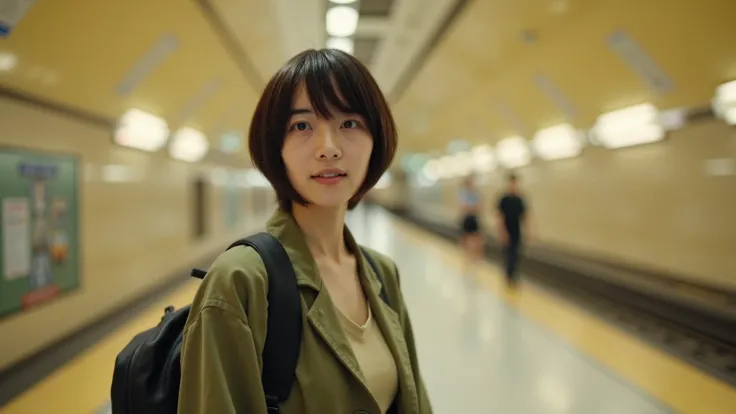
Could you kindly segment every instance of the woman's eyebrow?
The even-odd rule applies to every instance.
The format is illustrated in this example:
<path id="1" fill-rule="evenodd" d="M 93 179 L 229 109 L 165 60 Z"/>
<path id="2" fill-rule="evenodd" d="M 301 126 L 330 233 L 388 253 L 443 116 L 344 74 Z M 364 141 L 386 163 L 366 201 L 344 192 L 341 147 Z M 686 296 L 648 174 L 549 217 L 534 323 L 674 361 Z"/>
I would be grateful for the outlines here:
<path id="1" fill-rule="evenodd" d="M 302 108 L 298 107 L 296 108 L 292 108 L 290 112 L 290 117 L 292 116 L 306 114 L 313 114 L 316 112 L 310 108 Z M 335 112 L 340 115 L 346 115 L 363 116 L 359 111 L 352 109 L 354 108 L 347 108 L 339 109 Z M 331 117 L 335 115 L 335 113 L 331 113 L 330 116 Z"/>
<path id="2" fill-rule="evenodd" d="M 306 108 L 294 108 L 292 109 L 291 110 L 291 116 L 295 115 L 304 114 L 310 114 L 314 112 L 310 109 Z"/>

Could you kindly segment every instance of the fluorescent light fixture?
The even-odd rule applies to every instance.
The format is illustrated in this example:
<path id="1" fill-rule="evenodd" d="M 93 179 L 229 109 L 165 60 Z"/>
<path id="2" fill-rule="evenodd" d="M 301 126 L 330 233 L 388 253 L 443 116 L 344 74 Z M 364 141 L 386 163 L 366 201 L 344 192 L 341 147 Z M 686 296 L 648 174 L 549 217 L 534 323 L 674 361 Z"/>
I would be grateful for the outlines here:
<path id="1" fill-rule="evenodd" d="M 722 119 L 729 125 L 736 125 L 736 80 L 722 84 L 717 88 L 712 107 L 715 114 Z"/>
<path id="2" fill-rule="evenodd" d="M 357 1 L 358 0 L 330 0 L 330 2 L 336 4 L 341 4 L 343 5 L 347 4 L 351 4 Z"/>
<path id="3" fill-rule="evenodd" d="M 660 122 L 659 113 L 656 107 L 649 103 L 644 103 L 604 114 L 599 117 L 594 128 L 596 139 L 606 147 L 613 149 L 656 142 L 662 140 L 665 132 Z"/>
<path id="4" fill-rule="evenodd" d="M 415 179 L 411 183 L 421 188 L 431 187 L 435 185 L 437 183 L 437 179 L 435 178 L 430 178 L 423 174 L 417 174 Z"/>
<path id="5" fill-rule="evenodd" d="M 732 125 L 736 125 L 736 106 L 734 106 L 729 108 L 724 112 L 723 117 L 724 120 L 727 124 Z"/>
<path id="6" fill-rule="evenodd" d="M 339 37 L 345 37 L 353 35 L 357 29 L 359 14 L 355 8 L 346 6 L 337 6 L 329 9 L 326 14 L 326 31 L 330 36 Z"/>
<path id="7" fill-rule="evenodd" d="M 267 188 L 271 186 L 270 182 L 268 180 L 259 170 L 255 169 L 248 169 L 245 173 L 244 177 L 245 181 L 249 187 Z"/>
<path id="8" fill-rule="evenodd" d="M 349 54 L 354 54 L 354 43 L 353 39 L 349 38 L 341 37 L 332 37 L 327 40 L 327 48 L 341 50 Z"/>
<path id="9" fill-rule="evenodd" d="M 385 189 L 390 187 L 392 183 L 392 177 L 391 172 L 386 171 L 381 177 L 374 187 L 376 189 Z"/>
<path id="10" fill-rule="evenodd" d="M 580 155 L 582 151 L 582 141 L 580 133 L 570 124 L 565 123 L 543 129 L 536 133 L 533 142 L 534 148 L 536 155 L 545 160 L 552 160 L 575 157 Z"/>
<path id="11" fill-rule="evenodd" d="M 209 148 L 209 144 L 207 139 L 203 133 L 196 129 L 188 127 L 182 127 L 176 131 L 172 138 L 169 148 L 169 153 L 172 158 L 183 161 L 190 162 L 198 162 L 205 156 Z"/>
<path id="12" fill-rule="evenodd" d="M 727 104 L 736 102 L 736 81 L 731 81 L 720 85 L 716 89 L 716 97 L 718 102 Z"/>
<path id="13" fill-rule="evenodd" d="M 662 126 L 667 131 L 680 129 L 684 127 L 687 122 L 687 118 L 688 116 L 686 108 L 675 108 L 665 111 L 661 111 L 659 115 L 659 122 Z"/>
<path id="14" fill-rule="evenodd" d="M 119 145 L 146 151 L 153 152 L 160 150 L 166 143 L 170 132 L 165 120 L 154 115 L 138 109 L 130 109 L 121 117 L 114 135 L 114 142 Z"/>
<path id="15" fill-rule="evenodd" d="M 144 175 L 141 171 L 131 166 L 119 165 L 102 165 L 101 176 L 102 181 L 107 182 L 119 183 L 141 181 Z"/>
<path id="16" fill-rule="evenodd" d="M 236 153 L 242 148 L 243 137 L 240 133 L 236 132 L 228 132 L 223 134 L 220 138 L 219 144 L 219 148 L 223 153 L 232 154 Z"/>
<path id="17" fill-rule="evenodd" d="M 468 141 L 461 139 L 457 138 L 451 140 L 447 145 L 446 151 L 450 154 L 453 154 L 461 152 L 468 151 L 473 147 Z"/>
<path id="18" fill-rule="evenodd" d="M 440 177 L 440 170 L 441 168 L 439 160 L 435 159 L 429 159 L 424 165 L 421 175 L 425 177 L 429 180 L 433 182 L 437 181 Z"/>
<path id="19" fill-rule="evenodd" d="M 513 136 L 500 140 L 496 146 L 496 158 L 499 163 L 506 168 L 518 168 L 529 164 L 531 160 L 531 156 L 528 142 L 522 136 Z"/>
<path id="20" fill-rule="evenodd" d="M 410 173 L 415 173 L 421 171 L 424 166 L 428 160 L 428 157 L 423 154 L 416 153 L 412 154 L 407 154 L 401 158 L 401 165 L 403 169 Z"/>
<path id="21" fill-rule="evenodd" d="M 439 158 L 438 171 L 438 177 L 441 179 L 448 179 L 453 177 L 456 175 L 455 168 L 455 164 L 451 155 L 447 155 Z"/>
<path id="22" fill-rule="evenodd" d="M 451 161 L 453 165 L 454 177 L 461 177 L 470 175 L 473 171 L 473 154 L 469 151 L 457 152 L 453 157 L 452 155 Z"/>
<path id="23" fill-rule="evenodd" d="M 456 154 L 446 155 L 438 159 L 434 159 L 427 162 L 423 169 L 423 175 L 432 180 L 454 178 L 468 175 L 472 173 L 473 159 L 470 152 L 461 152 Z"/>
<path id="24" fill-rule="evenodd" d="M 17 56 L 9 52 L 0 52 L 0 72 L 9 72 L 13 70 L 17 65 Z"/>
<path id="25" fill-rule="evenodd" d="M 493 152 L 493 148 L 489 145 L 484 145 L 475 146 L 472 150 L 472 163 L 473 167 L 477 172 L 482 173 L 490 173 L 495 169 L 496 165 L 496 160 Z"/>

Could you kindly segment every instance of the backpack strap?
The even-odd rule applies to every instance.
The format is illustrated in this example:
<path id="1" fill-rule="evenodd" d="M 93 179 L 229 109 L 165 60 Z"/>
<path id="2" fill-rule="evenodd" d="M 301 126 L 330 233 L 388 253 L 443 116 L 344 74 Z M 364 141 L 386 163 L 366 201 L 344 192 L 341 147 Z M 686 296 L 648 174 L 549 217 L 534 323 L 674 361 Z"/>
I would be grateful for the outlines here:
<path id="1" fill-rule="evenodd" d="M 229 246 L 228 250 L 237 246 L 248 246 L 254 248 L 263 260 L 268 276 L 268 291 L 267 298 L 269 305 L 268 309 L 267 330 L 263 352 L 262 381 L 269 413 L 280 413 L 279 404 L 286 401 L 295 380 L 295 372 L 300 350 L 302 329 L 301 300 L 295 274 L 290 260 L 279 240 L 270 234 L 262 232 L 236 241 Z M 361 245 L 360 250 L 370 266 L 381 282 L 382 286 L 379 295 L 384 302 L 390 305 L 383 283 L 382 273 L 375 260 Z M 192 269 L 191 276 L 202 279 L 206 276 L 206 270 Z"/>
<path id="2" fill-rule="evenodd" d="M 238 246 L 249 246 L 255 249 L 261 257 L 268 274 L 268 305 L 267 332 L 263 352 L 262 381 L 269 413 L 279 413 L 279 405 L 287 400 L 295 379 L 295 373 L 301 344 L 302 328 L 301 298 L 292 264 L 280 241 L 270 234 L 263 232 L 235 241 L 228 249 Z"/>
<path id="3" fill-rule="evenodd" d="M 363 246 L 360 246 L 360 249 L 363 255 L 366 259 L 368 261 L 369 265 L 377 276 L 382 286 L 379 295 L 386 304 L 390 305 L 390 303 L 385 290 L 383 277 L 377 264 L 374 259 Z"/>

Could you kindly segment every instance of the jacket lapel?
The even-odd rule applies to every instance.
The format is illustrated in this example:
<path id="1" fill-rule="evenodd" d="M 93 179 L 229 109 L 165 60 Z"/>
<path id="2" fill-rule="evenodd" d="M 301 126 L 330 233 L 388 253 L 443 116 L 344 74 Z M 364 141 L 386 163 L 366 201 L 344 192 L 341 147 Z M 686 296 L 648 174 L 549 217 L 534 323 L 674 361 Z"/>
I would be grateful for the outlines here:
<path id="1" fill-rule="evenodd" d="M 374 316 L 394 357 L 398 372 L 399 386 L 399 393 L 401 412 L 408 414 L 418 412 L 418 396 L 415 382 L 413 376 L 408 348 L 405 339 L 399 316 L 393 309 L 380 298 L 380 293 L 382 285 L 376 274 L 372 270 L 370 266 L 366 265 L 366 260 L 360 254 L 361 280 Z"/>
<path id="2" fill-rule="evenodd" d="M 315 329 L 337 358 L 363 387 L 365 391 L 370 394 L 363 375 L 337 314 L 333 303 L 319 275 L 319 269 L 307 245 L 306 240 L 301 229 L 291 215 L 282 211 L 278 210 L 268 222 L 267 229 L 271 234 L 280 239 L 292 263 L 300 288 L 308 288 L 316 291 L 316 296 L 307 313 L 307 318 L 311 325 Z"/>
<path id="3" fill-rule="evenodd" d="M 309 321 L 335 355 L 348 370 L 363 386 L 367 392 L 369 392 L 363 375 L 358 362 L 347 339 L 330 298 L 326 291 L 320 291 L 317 295 L 314 302 L 307 315 Z"/>
<path id="4" fill-rule="evenodd" d="M 320 278 L 318 267 L 307 245 L 303 233 L 291 215 L 278 209 L 267 224 L 267 231 L 280 239 L 293 265 L 299 286 L 303 288 L 310 288 L 316 291 L 316 296 L 307 313 L 307 319 L 339 360 L 363 387 L 366 392 L 370 393 L 357 360 L 350 345 L 329 295 Z M 398 314 L 379 297 L 382 286 L 380 280 L 367 263 L 350 231 L 345 227 L 345 239 L 349 248 L 356 256 L 360 281 L 376 321 L 395 360 L 398 372 L 400 405 L 402 413 L 411 414 L 418 412 L 418 398 L 416 386 L 413 377 L 408 349 Z"/>

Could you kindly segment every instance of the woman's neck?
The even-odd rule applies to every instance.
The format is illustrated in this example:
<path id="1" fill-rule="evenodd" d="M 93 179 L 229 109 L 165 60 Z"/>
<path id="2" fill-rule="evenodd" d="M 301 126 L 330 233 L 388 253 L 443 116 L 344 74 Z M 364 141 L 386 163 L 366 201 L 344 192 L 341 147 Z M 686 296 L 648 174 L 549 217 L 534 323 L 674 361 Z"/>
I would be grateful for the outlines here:
<path id="1" fill-rule="evenodd" d="M 313 205 L 307 206 L 303 206 L 295 203 L 292 208 L 292 213 L 296 221 L 304 233 L 306 238 L 307 244 L 315 258 L 322 257 L 339 262 L 344 256 L 348 254 L 344 241 L 344 223 L 347 207 L 333 208 L 318 207 Z"/>

